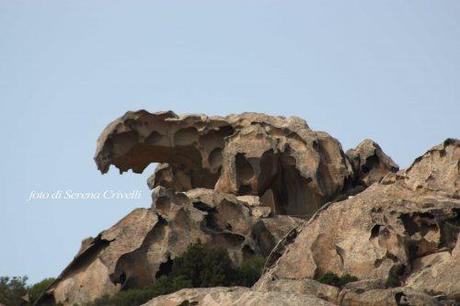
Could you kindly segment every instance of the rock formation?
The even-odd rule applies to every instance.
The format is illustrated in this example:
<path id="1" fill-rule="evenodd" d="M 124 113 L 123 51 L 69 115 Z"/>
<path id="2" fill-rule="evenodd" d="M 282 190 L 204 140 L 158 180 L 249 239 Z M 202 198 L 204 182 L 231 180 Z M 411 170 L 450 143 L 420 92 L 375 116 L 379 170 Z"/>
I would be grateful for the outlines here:
<path id="1" fill-rule="evenodd" d="M 63 271 L 58 280 L 50 289 L 55 301 L 70 304 L 86 302 L 107 294 L 114 294 L 128 285 L 141 287 L 152 283 L 170 268 L 173 259 L 184 252 L 189 244 L 198 241 L 222 246 L 228 251 L 231 258 L 235 263 L 241 263 L 245 258 L 256 254 L 266 256 L 280 239 L 291 229 L 299 225 L 302 219 L 284 215 L 267 218 L 270 213 L 269 208 L 259 206 L 231 194 L 225 194 L 207 189 L 194 189 L 184 193 L 161 187 L 156 187 L 153 192 L 153 204 L 151 209 L 143 208 L 136 209 L 108 230 L 102 232 L 97 237 L 84 240 L 81 249 L 72 263 Z"/>
<path id="2" fill-rule="evenodd" d="M 244 306 L 330 306 L 335 305 L 312 295 L 299 295 L 290 293 L 276 292 L 266 292 L 254 291 L 244 287 L 215 287 L 213 288 L 206 288 L 184 289 L 172 294 L 158 297 L 143 305 L 146 306 L 167 306 L 190 305 L 196 305 L 219 306 L 223 305 Z"/>
<path id="3" fill-rule="evenodd" d="M 371 183 L 381 178 L 389 171 L 396 171 L 397 167 L 375 143 L 361 145 L 354 151 L 352 163 L 342 150 L 340 143 L 326 133 L 311 130 L 305 121 L 296 117 L 277 117 L 254 113 L 247 113 L 223 117 L 199 115 L 178 116 L 172 112 L 149 113 L 145 111 L 129 112 L 111 123 L 99 137 L 95 159 L 100 171 L 105 174 L 112 164 L 122 172 L 130 169 L 137 173 L 141 172 L 152 162 L 161 163 L 149 181 L 149 187 L 163 186 L 180 192 L 196 188 L 206 188 L 230 194 L 258 196 L 267 201 L 266 205 L 271 206 L 276 214 L 301 215 L 310 215 L 325 203 L 343 194 L 362 181 Z"/>
<path id="4" fill-rule="evenodd" d="M 419 161 L 407 171 L 389 175 L 397 170 L 397 166 L 374 142 L 366 140 L 355 149 L 344 153 L 339 142 L 326 133 L 311 130 L 305 121 L 295 117 L 285 118 L 253 113 L 215 117 L 200 115 L 179 116 L 171 112 L 150 113 L 145 111 L 129 112 L 107 126 L 98 139 L 95 160 L 100 171 L 105 174 L 112 164 L 122 172 L 130 170 L 139 174 L 151 163 L 160 163 L 147 183 L 152 190 L 152 207 L 136 209 L 109 229 L 92 238 L 85 239 L 76 257 L 50 287 L 41 302 L 49 300 L 69 305 L 87 302 L 103 295 L 116 293 L 128 285 L 142 286 L 152 283 L 170 268 L 172 259 L 183 253 L 189 244 L 197 241 L 221 245 L 227 249 L 233 262 L 238 263 L 252 255 L 269 256 L 266 275 L 259 283 L 256 291 L 245 288 L 188 289 L 152 301 L 150 305 L 165 305 L 171 301 L 195 301 L 209 305 L 221 304 L 256 305 L 283 305 L 283 301 L 290 301 L 289 305 L 326 305 L 337 302 L 340 294 L 337 288 L 316 282 L 312 279 L 328 270 L 336 272 L 350 271 L 360 277 L 384 277 L 396 263 L 412 260 L 412 252 L 426 256 L 433 255 L 440 237 L 421 226 L 428 222 L 455 220 L 457 212 L 451 208 L 450 196 L 459 190 L 449 182 L 459 174 L 452 172 L 438 181 L 439 173 L 431 174 L 429 162 Z M 410 194 L 428 193 L 422 215 Z M 402 214 L 414 232 L 408 238 L 398 221 Z M 438 207 L 428 210 L 429 196 L 436 194 L 431 203 L 441 200 L 441 189 L 446 202 Z M 427 258 L 418 264 L 420 273 L 435 266 L 428 266 L 436 259 Z M 440 165 L 452 155 L 450 143 L 438 158 Z M 367 191 L 350 200 L 330 205 L 325 203 L 347 198 L 368 187 Z M 455 241 L 442 237 L 444 252 L 452 250 Z M 417 289 L 427 286 L 413 273 L 412 287 Z M 449 269 L 449 257 L 440 253 L 446 263 L 438 269 Z M 421 245 L 420 249 L 404 253 L 411 244 Z M 425 182 L 415 172 L 434 176 Z M 401 205 L 394 207 L 395 196 L 401 196 Z M 303 228 L 298 227 L 313 214 L 312 218 Z M 286 283 L 284 279 L 302 280 L 297 283 Z M 315 214 L 325 204 L 327 209 Z M 402 182 L 413 189 L 400 187 Z M 417 226 L 422 227 L 424 235 L 420 234 Z M 373 193 L 379 194 L 379 205 Z M 439 170 L 449 170 L 450 164 Z M 283 237 L 282 243 L 272 250 Z"/>
<path id="5" fill-rule="evenodd" d="M 374 184 L 359 194 L 344 201 L 331 203 L 323 207 L 306 223 L 290 232 L 275 248 L 268 259 L 265 273 L 255 286 L 257 290 L 274 290 L 276 283 L 284 280 L 285 284 L 283 288 L 295 288 L 296 282 L 305 281 L 310 282 L 330 271 L 339 275 L 349 274 L 357 276 L 362 282 L 359 288 L 344 288 L 339 294 L 335 303 L 342 305 L 407 305 L 423 305 L 436 304 L 441 300 L 460 302 L 460 242 L 458 238 L 460 231 L 460 140 L 447 139 L 444 143 L 433 148 L 417 159 L 408 169 L 387 175 L 383 180 Z M 387 278 L 391 278 L 398 288 L 388 288 Z M 306 292 L 318 295 L 314 289 Z"/>
<path id="6" fill-rule="evenodd" d="M 367 187 L 378 181 L 389 172 L 395 172 L 398 170 L 398 166 L 382 150 L 378 144 L 369 139 L 367 139 L 362 142 L 354 149 L 349 149 L 346 153 L 350 160 L 357 180 L 363 185 Z"/>

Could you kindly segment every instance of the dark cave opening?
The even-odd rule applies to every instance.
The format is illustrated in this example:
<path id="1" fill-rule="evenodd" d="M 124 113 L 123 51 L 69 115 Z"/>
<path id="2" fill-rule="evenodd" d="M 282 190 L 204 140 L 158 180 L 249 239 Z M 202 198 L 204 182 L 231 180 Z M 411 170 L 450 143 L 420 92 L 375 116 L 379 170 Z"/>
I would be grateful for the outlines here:
<path id="1" fill-rule="evenodd" d="M 173 260 L 168 255 L 166 262 L 161 263 L 158 270 L 155 275 L 155 279 L 159 279 L 162 276 L 166 276 L 170 274 L 171 273 L 173 264 Z"/>
<path id="2" fill-rule="evenodd" d="M 274 213 L 280 215 L 298 215 L 300 216 L 312 214 L 323 204 L 320 196 L 313 192 L 313 188 L 309 188 L 309 184 L 313 179 L 303 177 L 300 172 L 296 167 L 296 160 L 290 154 L 289 150 L 281 153 L 275 153 L 271 150 L 264 153 L 260 161 L 260 172 L 258 176 L 258 195 L 262 196 L 268 191 L 273 192 L 274 201 L 273 205 Z"/>

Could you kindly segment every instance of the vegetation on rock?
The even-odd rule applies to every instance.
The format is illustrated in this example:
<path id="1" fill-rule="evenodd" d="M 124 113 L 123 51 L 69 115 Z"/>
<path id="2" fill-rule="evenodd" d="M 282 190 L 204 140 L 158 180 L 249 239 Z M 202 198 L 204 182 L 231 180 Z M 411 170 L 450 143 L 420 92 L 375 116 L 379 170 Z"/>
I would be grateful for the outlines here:
<path id="1" fill-rule="evenodd" d="M 33 305 L 37 300 L 45 291 L 48 286 L 56 279 L 52 278 L 47 278 L 33 285 L 29 286 L 26 284 L 27 280 L 26 275 L 21 277 L 0 277 L 0 303 L 5 305 L 12 306 L 18 306 Z"/>
<path id="2" fill-rule="evenodd" d="M 349 274 L 345 274 L 340 277 L 336 274 L 331 272 L 328 272 L 323 275 L 316 280 L 321 283 L 330 285 L 341 288 L 345 286 L 346 284 L 351 282 L 358 281 L 358 278 Z"/>
<path id="3" fill-rule="evenodd" d="M 233 267 L 232 262 L 226 250 L 222 248 L 208 246 L 199 242 L 190 245 L 185 253 L 175 258 L 170 272 L 160 276 L 155 283 L 145 288 L 131 289 L 123 290 L 112 296 L 104 296 L 85 306 L 136 306 L 144 303 L 157 296 L 171 293 L 184 288 L 197 288 L 221 286 L 231 286 L 236 285 L 250 287 L 257 281 L 261 274 L 265 259 L 259 256 L 252 257 L 245 261 L 238 267 Z"/>
<path id="4" fill-rule="evenodd" d="M 392 288 L 397 287 L 401 285 L 400 277 L 404 272 L 404 265 L 394 265 L 390 270 L 388 274 L 388 276 L 386 280 L 386 285 L 388 288 Z"/>

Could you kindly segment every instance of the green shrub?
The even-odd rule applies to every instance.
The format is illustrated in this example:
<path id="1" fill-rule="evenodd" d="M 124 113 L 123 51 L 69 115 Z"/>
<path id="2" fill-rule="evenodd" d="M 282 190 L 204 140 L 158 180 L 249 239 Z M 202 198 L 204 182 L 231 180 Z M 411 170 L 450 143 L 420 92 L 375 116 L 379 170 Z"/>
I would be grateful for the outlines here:
<path id="1" fill-rule="evenodd" d="M 27 293 L 27 288 L 26 283 L 28 277 L 25 276 L 21 277 L 0 277 L 0 303 L 10 306 L 21 306 L 26 304 L 23 298 Z"/>
<path id="2" fill-rule="evenodd" d="M 262 273 L 265 262 L 265 258 L 261 256 L 254 256 L 243 262 L 237 270 L 237 280 L 235 285 L 250 287 L 255 284 L 260 277 Z"/>
<path id="3" fill-rule="evenodd" d="M 349 274 L 345 274 L 340 277 L 334 273 L 330 272 L 328 272 L 323 275 L 316 280 L 319 282 L 325 284 L 331 285 L 337 287 L 344 287 L 347 283 L 356 281 L 359 279 L 358 278 Z"/>
<path id="4" fill-rule="evenodd" d="M 147 287 L 138 289 L 130 289 L 121 291 L 112 296 L 105 296 L 97 299 L 93 302 L 85 305 L 88 306 L 136 306 L 144 303 L 157 296 L 171 293 L 179 290 L 185 288 L 208 287 L 238 285 L 243 286 L 251 286 L 257 281 L 261 274 L 265 259 L 259 256 L 254 256 L 243 262 L 240 267 L 235 268 L 226 250 L 222 248 L 208 246 L 199 242 L 190 245 L 184 253 L 173 260 L 171 272 L 158 278 L 155 283 Z"/>
<path id="5" fill-rule="evenodd" d="M 358 281 L 358 278 L 355 276 L 349 274 L 345 274 L 340 277 L 339 286 L 339 287 L 343 287 L 348 283 Z"/>
<path id="6" fill-rule="evenodd" d="M 190 245 L 184 254 L 174 259 L 172 269 L 171 275 L 175 277 L 182 276 L 192 281 L 192 287 L 204 287 L 227 286 L 232 284 L 235 273 L 231 259 L 230 259 L 226 250 L 222 248 L 206 246 L 198 242 L 198 243 Z"/>
<path id="7" fill-rule="evenodd" d="M 401 264 L 400 264 L 392 267 L 389 272 L 386 282 L 386 286 L 389 288 L 397 287 L 401 285 L 400 277 L 404 272 L 405 266 Z"/>
<path id="8" fill-rule="evenodd" d="M 32 306 L 37 300 L 55 280 L 55 278 L 47 278 L 29 287 L 28 290 L 29 302 Z"/>
<path id="9" fill-rule="evenodd" d="M 107 296 L 107 295 L 97 299 L 91 303 L 86 304 L 86 306 L 137 306 L 145 303 L 151 299 L 157 296 L 171 293 L 187 287 L 191 287 L 191 281 L 182 276 L 176 277 L 166 276 L 162 276 L 152 285 L 144 288 L 123 290 L 112 296 Z"/>
<path id="10" fill-rule="evenodd" d="M 24 306 L 33 305 L 55 279 L 53 278 L 47 278 L 37 283 L 30 286 L 26 284 L 28 278 L 25 276 L 21 277 L 0 277 L 0 303 L 5 305 L 12 306 Z"/>
<path id="11" fill-rule="evenodd" d="M 338 286 L 340 280 L 338 276 L 334 273 L 330 272 L 327 272 L 319 278 L 316 280 L 321 283 L 330 285 L 339 287 Z"/>
<path id="12" fill-rule="evenodd" d="M 138 306 L 157 296 L 171 293 L 184 288 L 225 286 L 237 285 L 250 287 L 260 278 L 265 261 L 264 257 L 254 256 L 244 261 L 240 267 L 235 267 L 225 249 L 206 245 L 199 242 L 189 246 L 184 254 L 175 258 L 172 262 L 171 272 L 162 275 L 152 284 L 143 288 L 136 288 L 136 280 L 132 279 L 132 286 L 125 285 L 123 290 L 111 296 L 104 296 L 84 305 L 89 306 Z M 27 277 L 0 277 L 0 303 L 10 306 L 21 306 L 32 305 L 56 279 L 48 278 L 31 286 L 26 285 Z M 22 298 L 28 296 L 29 304 Z"/>

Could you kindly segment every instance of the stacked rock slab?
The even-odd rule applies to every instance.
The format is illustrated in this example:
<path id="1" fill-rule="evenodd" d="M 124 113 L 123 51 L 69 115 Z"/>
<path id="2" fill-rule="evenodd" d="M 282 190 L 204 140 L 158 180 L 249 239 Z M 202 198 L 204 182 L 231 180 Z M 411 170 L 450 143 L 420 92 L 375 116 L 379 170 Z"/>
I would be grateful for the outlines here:
<path id="1" fill-rule="evenodd" d="M 303 222 L 303 218 L 309 217 L 326 202 L 348 196 L 379 180 L 387 173 L 396 170 L 394 163 L 373 143 L 364 150 L 359 147 L 350 156 L 344 153 L 339 142 L 324 132 L 312 131 L 305 121 L 295 117 L 285 118 L 252 113 L 222 117 L 210 117 L 203 115 L 178 116 L 172 112 L 149 113 L 145 111 L 129 112 L 109 125 L 98 139 L 95 160 L 100 171 L 105 174 L 113 164 L 122 172 L 130 170 L 139 174 L 151 163 L 160 163 L 148 183 L 152 190 L 152 207 L 136 209 L 116 224 L 96 237 L 85 239 L 76 257 L 48 289 L 41 302 L 49 300 L 69 305 L 85 303 L 107 294 L 113 294 L 128 286 L 144 286 L 152 283 L 170 268 L 173 259 L 184 252 L 189 244 L 199 241 L 225 247 L 235 265 L 253 255 L 268 256 L 280 239 Z M 272 299 L 272 294 L 253 293 L 240 287 L 236 292 L 244 292 L 249 301 Z M 318 292 L 330 295 L 338 294 L 334 288 L 318 288 Z M 318 297 L 298 297 L 315 301 Z M 369 169 L 363 171 L 362 159 Z"/>
<path id="2" fill-rule="evenodd" d="M 323 207 L 307 222 L 299 228 L 293 230 L 275 247 L 266 264 L 266 271 L 254 288 L 258 290 L 274 290 L 278 281 L 285 280 L 284 288 L 295 288 L 295 282 L 302 281 L 310 282 L 328 272 L 332 272 L 338 275 L 350 274 L 358 277 L 361 281 L 360 286 L 356 287 L 352 283 L 340 292 L 335 303 L 342 305 L 407 305 L 436 305 L 441 301 L 460 302 L 460 207 L 460 140 L 449 139 L 420 156 L 407 170 L 389 174 L 378 183 L 374 184 L 359 194 L 344 201 L 332 203 Z M 386 281 L 390 275 L 397 288 L 388 288 Z"/>

